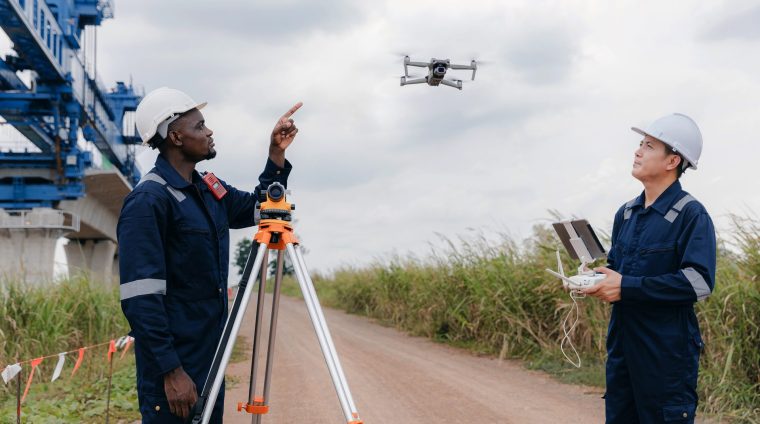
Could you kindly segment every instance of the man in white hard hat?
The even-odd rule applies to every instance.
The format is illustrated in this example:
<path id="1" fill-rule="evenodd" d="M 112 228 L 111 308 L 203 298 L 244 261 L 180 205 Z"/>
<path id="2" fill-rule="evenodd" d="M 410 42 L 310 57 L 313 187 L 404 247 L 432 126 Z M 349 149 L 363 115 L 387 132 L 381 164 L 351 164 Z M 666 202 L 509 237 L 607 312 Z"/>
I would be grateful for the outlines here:
<path id="1" fill-rule="evenodd" d="M 144 144 L 160 151 L 154 167 L 125 199 L 117 229 L 119 248 L 121 305 L 135 339 L 138 397 L 143 423 L 182 423 L 189 415 L 208 373 L 227 315 L 227 284 L 229 253 L 229 228 L 242 228 L 256 225 L 256 201 L 258 193 L 275 181 L 285 185 L 292 166 L 285 158 L 285 151 L 293 141 L 298 131 L 291 116 L 300 108 L 301 103 L 296 104 L 278 120 L 270 136 L 269 156 L 254 193 L 240 191 L 218 179 L 212 174 L 200 175 L 195 169 L 197 162 L 214 158 L 216 153 L 212 130 L 207 127 L 201 110 L 207 103 L 196 103 L 184 92 L 164 87 L 150 92 L 141 102 L 136 111 L 136 125 Z M 213 409 L 211 422 L 222 423 L 224 388 Z"/>
<path id="2" fill-rule="evenodd" d="M 613 304 L 607 339 L 606 388 L 606 423 L 638 423 L 693 422 L 698 401 L 696 389 L 699 357 L 703 345 L 693 303 L 706 299 L 712 292 L 715 284 L 716 242 L 713 224 L 703 205 L 682 189 L 679 179 L 686 169 L 696 169 L 702 149 L 702 136 L 695 122 L 684 114 L 672 114 L 654 121 L 646 130 L 631 128 L 643 136 L 634 156 L 632 175 L 644 185 L 643 193 L 620 207 L 615 216 L 608 266 L 595 269 L 607 275 L 605 279 L 593 287 L 582 290 L 587 294 Z"/>

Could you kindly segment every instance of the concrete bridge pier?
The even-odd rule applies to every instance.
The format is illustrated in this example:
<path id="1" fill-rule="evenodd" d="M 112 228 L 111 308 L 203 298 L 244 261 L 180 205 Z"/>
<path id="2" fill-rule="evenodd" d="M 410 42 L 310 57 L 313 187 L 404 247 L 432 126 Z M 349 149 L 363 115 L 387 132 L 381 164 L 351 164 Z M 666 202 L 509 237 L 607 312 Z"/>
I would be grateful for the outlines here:
<path id="1" fill-rule="evenodd" d="M 79 221 L 77 216 L 71 213 L 49 208 L 35 208 L 28 210 L 14 210 L 0 209 L 0 274 L 0 278 L 6 281 L 37 284 L 53 281 L 55 249 L 58 239 L 68 233 L 79 231 Z"/>
<path id="2" fill-rule="evenodd" d="M 114 270 L 118 274 L 118 262 L 114 267 L 117 244 L 110 240 L 106 239 L 70 239 L 64 247 L 69 270 L 69 275 L 73 276 L 81 273 L 86 275 L 93 281 L 105 283 L 111 283 L 118 280 L 118 277 L 114 280 Z"/>

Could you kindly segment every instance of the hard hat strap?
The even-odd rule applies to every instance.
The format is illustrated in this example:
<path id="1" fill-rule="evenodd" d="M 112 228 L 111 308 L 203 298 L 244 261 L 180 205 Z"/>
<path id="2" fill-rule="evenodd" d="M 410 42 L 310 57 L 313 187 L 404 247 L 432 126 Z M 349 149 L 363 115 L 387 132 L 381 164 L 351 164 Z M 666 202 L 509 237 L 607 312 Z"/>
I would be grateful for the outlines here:
<path id="1" fill-rule="evenodd" d="M 164 139 L 167 137 L 169 125 L 181 117 L 181 114 L 173 114 L 166 119 L 157 126 L 157 133 Z"/>

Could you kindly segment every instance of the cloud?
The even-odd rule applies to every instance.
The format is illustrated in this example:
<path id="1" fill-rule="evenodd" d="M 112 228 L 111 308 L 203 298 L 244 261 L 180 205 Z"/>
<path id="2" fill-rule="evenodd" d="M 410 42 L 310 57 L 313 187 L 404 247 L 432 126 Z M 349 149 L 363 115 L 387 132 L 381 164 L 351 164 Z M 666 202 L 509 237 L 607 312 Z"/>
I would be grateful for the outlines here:
<path id="1" fill-rule="evenodd" d="M 573 71 L 573 64 L 579 54 L 579 45 L 578 34 L 570 28 L 564 28 L 551 25 L 541 28 L 534 27 L 516 37 L 509 42 L 504 55 L 508 63 L 513 66 L 520 76 L 530 83 L 539 84 L 552 84 L 560 82 L 568 78 Z"/>
<path id="2" fill-rule="evenodd" d="M 201 34 L 240 40 L 251 44 L 266 43 L 286 43 L 314 31 L 331 32 L 340 32 L 353 25 L 361 25 L 364 17 L 364 10 L 355 3 L 347 0 L 330 0 L 318 2 L 310 2 L 281 0 L 257 1 L 238 0 L 204 1 L 173 0 L 169 1 L 129 0 L 135 3 L 121 13 L 122 9 L 117 7 L 116 18 L 124 20 L 140 20 L 167 33 L 190 40 Z"/>
<path id="3" fill-rule="evenodd" d="M 735 12 L 724 17 L 701 33 L 701 38 L 710 41 L 743 40 L 753 41 L 760 40 L 760 6 L 754 6 L 737 13 Z M 735 7 L 730 10 L 735 10 Z"/>
<path id="4" fill-rule="evenodd" d="M 305 102 L 294 118 L 301 131 L 287 156 L 294 166 L 289 182 L 297 209 L 297 230 L 310 251 L 307 260 L 313 269 L 328 270 L 340 264 L 365 263 L 394 251 L 424 254 L 440 233 L 454 237 L 478 229 L 505 229 L 517 239 L 529 235 L 531 227 L 547 218 L 549 209 L 589 219 L 598 229 L 609 230 L 613 214 L 621 204 L 639 193 L 642 185 L 630 176 L 630 160 L 639 138 L 628 129 L 677 110 L 694 116 L 701 128 L 706 142 L 699 172 L 686 174 L 683 185 L 717 217 L 746 206 L 760 208 L 760 196 L 745 189 L 752 180 L 760 120 L 755 119 L 760 89 L 757 57 L 748 46 L 757 40 L 756 30 L 747 22 L 758 21 L 756 6 L 739 15 L 680 2 L 551 2 L 483 0 L 465 3 L 460 0 L 351 2 L 347 0 L 266 2 L 195 2 L 131 0 L 117 3 L 116 17 L 99 29 L 99 73 L 106 82 L 130 77 L 149 90 L 164 85 L 177 87 L 210 104 L 203 112 L 215 134 L 219 156 L 198 166 L 241 188 L 252 190 L 266 158 L 269 135 L 276 119 L 296 101 Z M 447 87 L 398 86 L 403 70 L 401 52 L 424 62 L 435 56 L 466 64 L 472 57 L 482 61 L 475 79 L 461 91 Z M 451 74 L 469 80 L 469 72 Z M 238 238 L 251 232 L 232 232 Z"/>

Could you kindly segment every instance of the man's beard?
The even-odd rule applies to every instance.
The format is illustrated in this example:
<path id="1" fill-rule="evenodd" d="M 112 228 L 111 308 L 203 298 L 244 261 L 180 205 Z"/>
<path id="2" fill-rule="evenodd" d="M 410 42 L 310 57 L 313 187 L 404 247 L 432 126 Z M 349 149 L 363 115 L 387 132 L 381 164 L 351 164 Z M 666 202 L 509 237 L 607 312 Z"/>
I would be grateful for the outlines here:
<path id="1" fill-rule="evenodd" d="M 205 157 L 206 160 L 209 160 L 215 158 L 217 153 L 214 149 L 210 149 L 208 154 Z"/>

